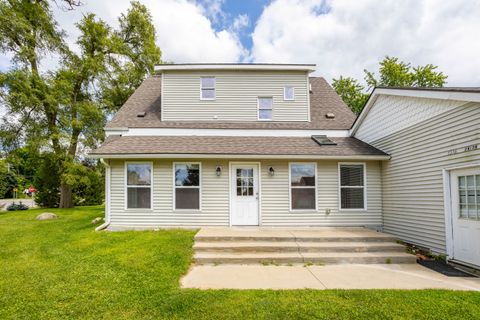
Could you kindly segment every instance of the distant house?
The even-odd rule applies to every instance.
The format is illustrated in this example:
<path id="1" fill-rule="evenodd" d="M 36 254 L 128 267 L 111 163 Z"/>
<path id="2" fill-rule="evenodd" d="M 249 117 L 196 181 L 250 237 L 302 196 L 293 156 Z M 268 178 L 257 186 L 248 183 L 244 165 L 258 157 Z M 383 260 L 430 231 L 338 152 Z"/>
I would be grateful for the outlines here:
<path id="1" fill-rule="evenodd" d="M 106 162 L 106 226 L 111 229 L 135 229 L 163 227 L 235 226 L 291 227 L 296 226 L 359 226 L 386 231 L 406 241 L 443 253 L 460 262 L 480 265 L 480 246 L 470 244 L 480 242 L 480 89 L 412 89 L 376 88 L 358 120 L 322 77 L 309 77 L 315 66 L 292 64 L 171 64 L 157 66 L 155 75 L 146 79 L 105 128 L 107 138 L 103 145 L 90 154 Z"/>

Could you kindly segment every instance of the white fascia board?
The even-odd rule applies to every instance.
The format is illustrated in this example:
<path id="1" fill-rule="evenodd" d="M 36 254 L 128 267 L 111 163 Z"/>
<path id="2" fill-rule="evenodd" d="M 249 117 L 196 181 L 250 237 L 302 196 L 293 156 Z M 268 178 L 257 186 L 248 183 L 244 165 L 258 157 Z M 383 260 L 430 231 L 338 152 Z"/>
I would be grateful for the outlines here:
<path id="1" fill-rule="evenodd" d="M 165 159 L 301 159 L 324 160 L 389 160 L 391 156 L 385 155 L 356 155 L 352 156 L 308 155 L 268 155 L 228 154 L 91 154 L 86 157 L 92 158 L 113 159 L 156 159 L 160 158 Z"/>
<path id="2" fill-rule="evenodd" d="M 480 93 L 472 92 L 446 91 L 425 90 L 413 89 L 397 89 L 379 88 L 375 88 L 361 113 L 358 117 L 352 128 L 350 130 L 350 136 L 354 137 L 356 132 L 365 118 L 378 97 L 380 95 L 400 96 L 409 97 L 423 98 L 445 100 L 463 101 L 472 102 L 480 102 Z"/>
<path id="3" fill-rule="evenodd" d="M 411 89 L 394 89 L 382 88 L 378 88 L 374 90 L 376 94 L 380 94 L 398 96 L 405 96 L 412 97 L 427 98 L 445 100 L 465 101 L 470 102 L 480 102 L 480 92 L 471 92 L 449 91 L 431 90 Z"/>
<path id="4" fill-rule="evenodd" d="M 172 128 L 119 128 L 117 129 L 105 129 L 106 136 L 112 135 L 133 136 L 251 136 L 274 137 L 309 137 L 313 135 L 325 135 L 329 137 L 349 137 L 349 130 L 314 130 L 274 129 L 194 129 Z"/>
<path id="5" fill-rule="evenodd" d="M 178 65 L 173 64 L 169 65 L 159 65 L 154 67 L 155 72 L 159 72 L 181 70 L 261 70 L 284 71 L 299 71 L 314 72 L 316 68 L 316 64 L 192 64 Z"/>

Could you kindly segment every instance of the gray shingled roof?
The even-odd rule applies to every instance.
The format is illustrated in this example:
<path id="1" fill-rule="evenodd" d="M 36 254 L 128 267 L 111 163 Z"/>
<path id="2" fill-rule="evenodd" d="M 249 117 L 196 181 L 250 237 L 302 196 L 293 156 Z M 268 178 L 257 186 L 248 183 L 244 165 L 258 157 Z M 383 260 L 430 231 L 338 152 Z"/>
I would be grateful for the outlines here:
<path id="1" fill-rule="evenodd" d="M 331 86 L 322 77 L 311 77 L 310 82 L 312 86 L 312 94 L 310 92 L 311 122 L 220 122 L 178 121 L 161 121 L 161 76 L 153 76 L 146 79 L 136 91 L 132 95 L 107 125 L 106 128 L 117 128 L 121 127 L 140 128 L 221 128 L 244 129 L 350 129 L 356 117 L 335 92 Z M 328 119 L 324 116 L 328 113 L 335 113 L 335 119 Z M 146 112 L 145 117 L 141 118 L 137 117 L 138 112 Z"/>
<path id="2" fill-rule="evenodd" d="M 102 146 L 90 153 L 92 155 L 118 155 L 141 154 L 218 154 L 241 155 L 276 155 L 341 156 L 383 156 L 387 154 L 355 138 L 347 137 L 330 137 L 337 145 L 319 145 L 310 137 L 263 137 L 241 136 L 120 136 L 109 136 Z"/>

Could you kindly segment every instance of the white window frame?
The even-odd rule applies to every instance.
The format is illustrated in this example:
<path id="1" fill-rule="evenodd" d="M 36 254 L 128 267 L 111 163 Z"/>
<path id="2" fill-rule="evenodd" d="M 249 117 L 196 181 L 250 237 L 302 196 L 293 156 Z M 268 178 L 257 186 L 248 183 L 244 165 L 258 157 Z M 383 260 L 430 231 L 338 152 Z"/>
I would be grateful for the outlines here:
<path id="1" fill-rule="evenodd" d="M 202 211 L 202 166 L 201 162 L 187 162 L 183 161 L 181 162 L 173 162 L 172 165 L 172 180 L 173 184 L 172 197 L 173 201 L 172 205 L 173 211 L 180 212 L 198 212 Z M 182 164 L 187 165 L 198 164 L 199 166 L 199 186 L 187 186 L 177 187 L 179 188 L 198 188 L 199 190 L 199 208 L 197 209 L 177 209 L 176 206 L 176 192 L 177 186 L 176 185 L 175 168 L 177 164 Z"/>
<path id="2" fill-rule="evenodd" d="M 154 183 L 153 179 L 154 175 L 153 172 L 154 170 L 153 161 L 125 161 L 124 164 L 124 209 L 130 211 L 143 211 L 147 210 L 152 211 L 153 209 L 153 187 Z M 149 164 L 151 168 L 150 177 L 150 185 L 148 186 L 150 189 L 150 208 L 128 208 L 128 188 L 148 188 L 144 185 L 128 185 L 128 164 Z"/>
<path id="3" fill-rule="evenodd" d="M 318 180 L 317 163 L 315 162 L 289 162 L 288 168 L 289 174 L 288 184 L 289 192 L 289 208 L 291 212 L 308 212 L 317 211 L 318 209 Z M 292 180 L 291 173 L 291 169 L 292 165 L 314 165 L 315 179 L 315 185 L 314 187 L 308 186 L 292 186 L 291 184 Z M 292 188 L 310 188 L 315 189 L 315 208 L 311 209 L 293 209 L 292 206 Z"/>
<path id="4" fill-rule="evenodd" d="M 286 85 L 288 86 L 284 86 L 283 95 L 284 97 L 284 101 L 294 101 L 295 99 L 295 88 L 292 86 Z M 291 88 L 293 93 L 293 97 L 291 98 L 287 98 L 286 94 L 287 90 L 287 88 Z"/>
<path id="5" fill-rule="evenodd" d="M 273 111 L 274 107 L 274 103 L 273 96 L 258 96 L 257 99 L 257 120 L 260 121 L 272 121 L 274 116 Z M 270 119 L 260 119 L 260 105 L 259 103 L 260 99 L 271 99 L 272 101 L 271 115 L 272 115 Z M 268 109 L 261 109 L 264 110 L 270 110 Z"/>
<path id="6" fill-rule="evenodd" d="M 339 162 L 338 165 L 338 173 L 337 177 L 338 181 L 338 210 L 341 211 L 366 211 L 368 207 L 367 190 L 368 186 L 367 185 L 367 166 L 366 162 Z M 363 186 L 341 186 L 341 166 L 343 166 L 344 165 L 362 165 L 363 167 L 363 176 L 364 174 L 363 181 L 364 182 Z M 362 208 L 342 208 L 341 205 L 341 189 L 343 188 L 363 188 L 364 198 L 364 207 Z"/>
<path id="7" fill-rule="evenodd" d="M 199 87 L 200 93 L 199 91 L 200 100 L 205 101 L 211 101 L 216 100 L 216 77 L 214 76 L 203 76 L 199 78 Z M 213 89 L 214 93 L 214 97 L 212 98 L 204 98 L 202 94 L 202 89 Z M 213 87 L 202 87 L 202 79 L 204 79 L 205 78 L 212 78 L 214 82 L 214 83 Z"/>

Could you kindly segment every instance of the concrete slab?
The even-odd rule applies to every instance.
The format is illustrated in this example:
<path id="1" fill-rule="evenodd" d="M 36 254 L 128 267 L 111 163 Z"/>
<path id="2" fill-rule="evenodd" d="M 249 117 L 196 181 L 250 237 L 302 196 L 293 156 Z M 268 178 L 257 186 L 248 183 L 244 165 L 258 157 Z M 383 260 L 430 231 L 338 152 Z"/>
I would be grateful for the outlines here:
<path id="1" fill-rule="evenodd" d="M 181 287 L 186 288 L 213 289 L 307 289 L 326 289 L 308 269 L 302 266 L 268 266 L 236 265 L 221 265 L 217 266 L 207 265 L 201 266 L 194 266 L 186 276 L 181 281 Z"/>
<path id="2" fill-rule="evenodd" d="M 433 288 L 437 289 L 468 290 L 480 291 L 480 278 L 448 277 L 417 264 L 385 264 L 357 265 L 352 264 L 346 265 L 304 266 L 299 265 L 287 266 L 239 265 L 204 265 L 194 266 L 186 276 L 180 281 L 183 288 L 215 289 L 302 289 L 308 288 L 313 289 L 426 289 Z"/>

